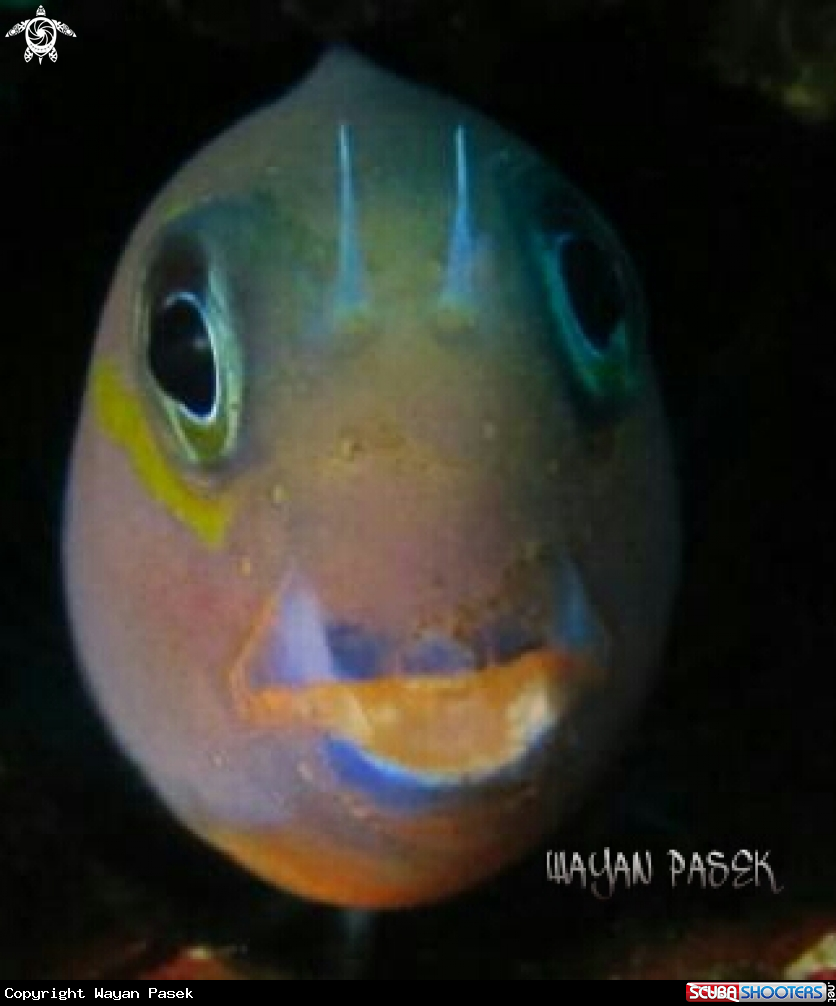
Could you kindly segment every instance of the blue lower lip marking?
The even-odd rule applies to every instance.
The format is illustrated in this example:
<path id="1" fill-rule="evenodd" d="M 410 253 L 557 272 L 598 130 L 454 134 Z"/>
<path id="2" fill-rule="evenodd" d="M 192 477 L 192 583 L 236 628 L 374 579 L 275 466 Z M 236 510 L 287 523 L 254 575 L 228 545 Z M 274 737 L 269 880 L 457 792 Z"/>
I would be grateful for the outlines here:
<path id="1" fill-rule="evenodd" d="M 519 782 L 528 772 L 531 761 L 543 754 L 553 732 L 551 725 L 545 725 L 520 754 L 499 767 L 485 771 L 458 774 L 415 771 L 381 757 L 345 738 L 328 736 L 323 741 L 324 755 L 345 787 L 360 791 L 370 797 L 377 807 L 387 810 L 415 813 L 441 809 L 452 803 L 464 803 L 475 795 L 482 795 L 487 788 L 502 788 Z"/>
<path id="2" fill-rule="evenodd" d="M 356 624 L 348 623 L 336 623 L 326 626 L 326 637 L 341 679 L 355 681 L 370 680 L 380 675 L 389 657 L 391 643 L 381 634 L 377 634 Z"/>

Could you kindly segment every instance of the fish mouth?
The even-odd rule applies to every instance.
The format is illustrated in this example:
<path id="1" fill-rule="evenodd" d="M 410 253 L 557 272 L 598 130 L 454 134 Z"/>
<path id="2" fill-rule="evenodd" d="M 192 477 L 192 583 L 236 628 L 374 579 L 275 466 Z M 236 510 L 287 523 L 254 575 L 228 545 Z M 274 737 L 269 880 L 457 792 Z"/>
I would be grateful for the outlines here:
<path id="1" fill-rule="evenodd" d="M 269 729 L 306 726 L 324 735 L 327 755 L 336 772 L 363 788 L 428 787 L 436 792 L 468 784 L 481 784 L 516 771 L 557 736 L 570 714 L 607 672 L 607 640 L 574 565 L 566 559 L 557 570 L 554 611 L 541 627 L 511 616 L 487 619 L 467 635 L 455 636 L 431 628 L 400 642 L 363 626 L 327 620 L 314 591 L 297 573 L 287 581 L 277 601 L 270 600 L 254 623 L 231 669 L 230 683 L 237 714 L 252 726 Z"/>

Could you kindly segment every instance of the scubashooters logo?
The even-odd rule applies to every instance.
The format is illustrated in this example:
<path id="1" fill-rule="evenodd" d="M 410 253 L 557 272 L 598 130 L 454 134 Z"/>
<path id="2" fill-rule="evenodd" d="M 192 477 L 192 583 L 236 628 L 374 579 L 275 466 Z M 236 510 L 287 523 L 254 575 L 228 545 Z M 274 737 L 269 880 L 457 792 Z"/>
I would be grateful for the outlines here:
<path id="1" fill-rule="evenodd" d="M 40 63 L 46 54 L 54 63 L 57 59 L 56 42 L 58 32 L 69 36 L 76 37 L 75 32 L 62 22 L 47 17 L 43 6 L 39 6 L 34 18 L 15 24 L 6 34 L 6 38 L 24 32 L 27 45 L 23 58 L 28 62 L 36 55 Z"/>

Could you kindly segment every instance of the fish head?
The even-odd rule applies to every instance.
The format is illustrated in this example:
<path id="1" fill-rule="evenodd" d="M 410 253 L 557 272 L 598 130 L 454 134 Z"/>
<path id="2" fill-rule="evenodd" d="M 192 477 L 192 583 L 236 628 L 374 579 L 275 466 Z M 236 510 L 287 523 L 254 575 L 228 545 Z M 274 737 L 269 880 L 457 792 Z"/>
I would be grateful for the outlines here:
<path id="1" fill-rule="evenodd" d="M 524 853 L 564 816 L 644 694 L 664 632 L 678 565 L 675 493 L 665 421 L 647 353 L 643 300 L 631 261 L 602 213 L 531 148 L 476 112 L 337 50 L 286 98 L 248 117 L 196 155 L 151 204 L 123 254 L 101 317 L 71 465 L 64 534 L 67 599 L 85 680 L 120 743 L 181 822 L 257 875 L 304 896 L 346 906 L 404 906 L 441 898 L 482 879 Z"/>

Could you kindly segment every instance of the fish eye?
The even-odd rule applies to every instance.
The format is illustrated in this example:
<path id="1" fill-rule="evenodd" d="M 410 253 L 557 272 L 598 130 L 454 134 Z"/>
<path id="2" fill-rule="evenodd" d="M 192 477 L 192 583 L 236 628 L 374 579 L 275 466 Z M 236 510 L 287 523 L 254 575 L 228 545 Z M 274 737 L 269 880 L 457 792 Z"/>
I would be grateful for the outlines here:
<path id="1" fill-rule="evenodd" d="M 588 352 L 605 356 L 620 336 L 627 310 L 623 278 L 618 274 L 616 260 L 595 242 L 578 234 L 567 233 L 557 237 L 557 251 L 560 261 L 560 275 L 564 285 L 567 305 L 571 310 L 568 320 L 574 337 L 583 341 Z"/>
<path id="2" fill-rule="evenodd" d="M 218 364 L 204 308 L 197 296 L 189 291 L 177 291 L 166 298 L 149 319 L 147 354 L 148 367 L 162 392 L 198 422 L 205 422 L 210 419 L 217 403 L 218 393 Z"/>
<path id="3" fill-rule="evenodd" d="M 143 292 L 141 352 L 149 393 L 162 416 L 177 448 L 193 466 L 210 467 L 227 458 L 236 446 L 241 404 L 241 358 L 227 294 L 220 276 L 211 268 L 209 255 L 199 244 L 179 237 L 162 243 L 151 262 Z"/>
<path id="4" fill-rule="evenodd" d="M 644 316 L 641 295 L 628 258 L 615 237 L 591 209 L 587 209 L 588 219 L 578 212 L 562 220 L 553 228 L 537 231 L 534 244 L 553 324 L 553 332 L 568 368 L 570 380 L 590 407 L 606 411 L 623 408 L 633 399 L 639 384 L 638 350 L 644 337 Z"/>
<path id="5" fill-rule="evenodd" d="M 645 314 L 641 289 L 630 258 L 609 223 L 591 203 L 560 176 L 538 161 L 499 167 L 509 211 L 539 283 L 547 316 L 549 342 L 559 358 L 575 402 L 588 415 L 606 419 L 623 412 L 637 397 L 643 378 L 642 356 L 645 337 Z"/>

